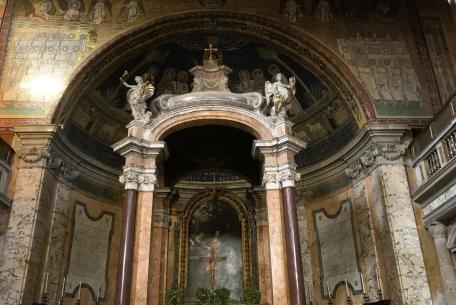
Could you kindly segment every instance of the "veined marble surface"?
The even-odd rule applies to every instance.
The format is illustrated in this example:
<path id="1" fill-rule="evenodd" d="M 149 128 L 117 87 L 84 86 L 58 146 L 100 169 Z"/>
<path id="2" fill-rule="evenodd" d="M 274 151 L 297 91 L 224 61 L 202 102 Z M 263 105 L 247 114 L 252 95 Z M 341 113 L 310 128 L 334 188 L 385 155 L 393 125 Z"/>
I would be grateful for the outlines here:
<path id="1" fill-rule="evenodd" d="M 39 296 L 40 292 L 36 290 L 41 281 L 38 277 L 44 257 L 44 246 L 47 241 L 47 228 L 49 224 L 51 209 L 50 205 L 52 201 L 54 190 L 54 180 L 52 176 L 45 168 L 41 166 L 19 167 L 15 194 L 8 229 L 5 241 L 5 246 L 1 255 L 0 270 L 0 305 L 32 304 Z"/>
<path id="2" fill-rule="evenodd" d="M 356 182 L 353 186 L 353 201 L 354 209 L 358 226 L 358 234 L 361 240 L 360 247 L 362 255 L 361 260 L 363 264 L 361 270 L 364 280 L 366 293 L 371 301 L 377 300 L 378 294 L 378 284 L 376 278 L 376 270 L 378 265 L 375 240 L 372 225 L 372 219 L 369 207 L 364 180 Z"/>
<path id="3" fill-rule="evenodd" d="M 376 215 L 380 231 L 380 238 L 382 243 L 387 273 L 387 281 L 391 300 L 393 305 L 425 305 L 432 304 L 419 236 L 409 192 L 405 169 L 402 164 L 381 164 L 372 172 L 373 180 L 373 197 L 375 204 Z"/>

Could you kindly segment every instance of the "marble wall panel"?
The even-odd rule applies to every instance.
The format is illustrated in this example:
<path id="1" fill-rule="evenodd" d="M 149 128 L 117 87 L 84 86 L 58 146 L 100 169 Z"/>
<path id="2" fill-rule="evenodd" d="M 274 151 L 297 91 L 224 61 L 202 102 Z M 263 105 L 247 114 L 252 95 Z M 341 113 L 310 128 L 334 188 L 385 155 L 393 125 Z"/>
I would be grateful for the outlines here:
<path id="1" fill-rule="evenodd" d="M 55 199 L 53 204 L 52 215 L 48 246 L 47 244 L 46 265 L 45 272 L 49 274 L 48 289 L 47 293 L 49 301 L 52 304 L 57 303 L 61 296 L 61 291 L 59 288 L 59 284 L 62 280 L 60 270 L 65 259 L 64 255 L 66 232 L 70 223 L 70 196 L 71 188 L 62 182 L 58 182 L 56 188 Z"/>
<path id="2" fill-rule="evenodd" d="M 62 264 L 59 267 L 59 273 L 58 292 L 61 292 L 63 281 L 69 263 L 72 232 L 72 225 L 73 217 L 72 212 L 77 201 L 85 204 L 86 210 L 91 217 L 95 217 L 104 212 L 108 212 L 113 214 L 113 229 L 108 260 L 108 277 L 106 297 L 100 300 L 100 304 L 114 304 L 117 272 L 117 267 L 122 219 L 122 209 L 119 202 L 115 202 L 105 201 L 99 198 L 94 198 L 92 194 L 86 193 L 77 188 L 70 191 L 69 199 L 70 202 L 69 207 L 69 224 L 67 224 L 65 235 L 65 241 Z M 92 304 L 96 299 L 96 292 L 92 292 L 84 286 L 81 291 L 81 304 Z M 65 295 L 65 304 L 74 304 L 76 300 L 74 295 Z"/>
<path id="3" fill-rule="evenodd" d="M 378 264 L 376 246 L 372 223 L 372 219 L 368 200 L 366 187 L 363 180 L 354 183 L 353 188 L 353 199 L 354 211 L 356 215 L 356 220 L 359 228 L 358 232 L 360 239 L 360 246 L 362 255 L 361 260 L 363 265 L 362 272 L 364 279 L 366 293 L 370 300 L 376 300 L 378 296 L 378 284 L 376 278 L 376 271 Z"/>
<path id="4" fill-rule="evenodd" d="M 314 302 L 314 294 L 313 275 L 310 246 L 309 239 L 309 231 L 306 214 L 306 207 L 298 204 L 298 219 L 299 233 L 301 246 L 301 250 L 303 265 L 304 278 L 306 293 L 306 304 L 310 304 L 310 302 Z"/>
<path id="5" fill-rule="evenodd" d="M 8 223 L 9 219 L 10 211 L 8 208 L 4 207 L 0 207 L 0 253 L 2 253 L 3 245 L 5 240 Z"/>

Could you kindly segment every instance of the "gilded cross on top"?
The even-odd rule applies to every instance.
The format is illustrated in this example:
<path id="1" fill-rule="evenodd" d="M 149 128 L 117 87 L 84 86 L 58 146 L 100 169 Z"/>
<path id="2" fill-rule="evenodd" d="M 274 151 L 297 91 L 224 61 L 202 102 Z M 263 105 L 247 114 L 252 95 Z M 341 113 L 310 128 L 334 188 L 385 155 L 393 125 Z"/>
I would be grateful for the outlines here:
<path id="1" fill-rule="evenodd" d="M 209 60 L 212 60 L 213 59 L 212 54 L 215 50 L 216 53 L 218 50 L 217 48 L 213 48 L 213 45 L 211 44 L 209 44 L 209 48 L 205 48 L 204 50 L 205 52 L 208 51 L 209 53 Z"/>

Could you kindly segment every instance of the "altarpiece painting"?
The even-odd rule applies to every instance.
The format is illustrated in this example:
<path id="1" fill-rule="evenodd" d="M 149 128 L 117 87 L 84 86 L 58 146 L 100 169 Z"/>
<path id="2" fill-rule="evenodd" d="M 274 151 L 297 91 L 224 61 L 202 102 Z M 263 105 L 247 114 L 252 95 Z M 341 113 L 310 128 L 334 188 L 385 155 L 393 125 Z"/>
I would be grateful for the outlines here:
<path id="1" fill-rule="evenodd" d="M 238 202 L 235 203 L 218 196 L 213 197 L 209 196 L 193 204 L 182 219 L 185 225 L 181 238 L 181 265 L 180 272 L 181 286 L 185 292 L 186 301 L 194 300 L 196 290 L 200 287 L 213 289 L 220 288 L 227 288 L 231 290 L 231 299 L 240 300 L 244 285 L 249 285 L 251 273 L 251 265 L 250 250 L 251 246 L 250 235 L 250 224 L 247 209 Z"/>

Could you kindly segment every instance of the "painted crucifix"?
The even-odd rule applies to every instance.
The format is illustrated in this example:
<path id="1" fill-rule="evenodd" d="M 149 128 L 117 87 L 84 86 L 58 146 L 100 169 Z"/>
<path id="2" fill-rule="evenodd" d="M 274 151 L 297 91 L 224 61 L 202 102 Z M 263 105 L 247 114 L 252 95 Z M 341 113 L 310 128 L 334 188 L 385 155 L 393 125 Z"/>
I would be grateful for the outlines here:
<path id="1" fill-rule="evenodd" d="M 227 256 L 216 256 L 220 252 L 221 244 L 219 237 L 220 233 L 219 231 L 216 231 L 210 245 L 211 246 L 206 248 L 208 248 L 209 252 L 207 256 L 203 256 L 191 257 L 191 259 L 199 259 L 208 263 L 208 264 L 205 270 L 209 277 L 212 289 L 216 289 L 216 273 L 217 269 L 216 268 L 218 263 L 227 259 Z"/>

